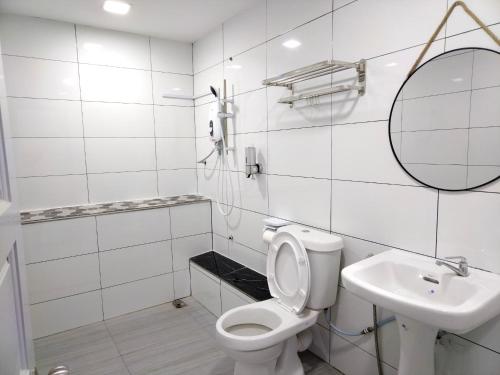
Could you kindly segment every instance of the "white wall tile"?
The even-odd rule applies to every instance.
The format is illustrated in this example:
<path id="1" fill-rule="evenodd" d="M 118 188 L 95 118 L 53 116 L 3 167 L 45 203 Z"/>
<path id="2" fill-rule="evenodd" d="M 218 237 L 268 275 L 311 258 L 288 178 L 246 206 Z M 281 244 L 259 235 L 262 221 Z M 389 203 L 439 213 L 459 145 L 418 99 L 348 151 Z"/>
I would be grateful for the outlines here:
<path id="1" fill-rule="evenodd" d="M 213 251 L 215 251 L 227 257 L 229 257 L 229 242 L 227 238 L 221 236 L 214 233 L 213 238 Z"/>
<path id="2" fill-rule="evenodd" d="M 82 64 L 80 68 L 81 89 L 82 99 L 86 101 L 98 101 L 111 102 L 130 103 L 151 104 L 152 100 L 151 73 L 143 70 L 99 66 Z"/>
<path id="3" fill-rule="evenodd" d="M 231 61 L 226 60 L 224 63 L 224 78 L 227 80 L 228 90 L 230 94 L 234 95 L 262 88 L 262 82 L 266 77 L 266 45 L 261 45 L 231 58 Z"/>
<path id="4" fill-rule="evenodd" d="M 205 234 L 197 235 L 174 239 L 172 242 L 173 262 L 173 269 L 177 271 L 189 268 L 189 259 L 195 256 L 211 250 L 212 244 L 212 236 L 210 232 Z"/>
<path id="5" fill-rule="evenodd" d="M 199 268 L 191 263 L 190 267 L 191 279 L 191 289 L 193 298 L 215 315 L 220 317 L 221 313 L 220 281 L 212 275 L 209 277 L 207 272 L 203 271 Z"/>
<path id="6" fill-rule="evenodd" d="M 391 250 L 391 247 L 386 246 L 344 235 L 339 235 L 343 238 L 344 245 L 341 256 L 341 267 L 346 267 L 357 262 L 362 260 L 370 256 L 375 255 L 384 251 Z"/>
<path id="7" fill-rule="evenodd" d="M 80 102 L 76 101 L 36 99 L 14 98 L 8 98 L 8 106 L 12 131 L 14 137 L 83 137 L 83 132 L 81 106 Z"/>
<path id="8" fill-rule="evenodd" d="M 154 105 L 154 115 L 156 131 L 156 137 L 195 137 L 194 111 L 194 107 L 163 106 L 158 106 Z"/>
<path id="9" fill-rule="evenodd" d="M 234 98 L 234 105 L 228 105 L 229 111 L 235 114 L 235 117 L 228 122 L 228 133 L 243 133 L 265 131 L 267 130 L 267 104 L 266 89 L 259 90 L 235 96 Z M 200 111 L 196 107 L 197 136 L 201 136 L 207 134 L 208 114 L 208 106 L 200 106 Z"/>
<path id="10" fill-rule="evenodd" d="M 212 210 L 212 233 L 217 234 L 226 238 L 228 237 L 228 223 L 227 216 L 223 216 L 218 210 L 216 202 L 211 202 L 213 203 Z M 225 209 L 223 210 L 227 210 L 227 206 L 225 205 L 220 205 Z"/>
<path id="11" fill-rule="evenodd" d="M 112 317 L 124 314 L 168 302 L 173 300 L 173 274 L 167 274 L 109 288 L 103 289 L 102 292 L 104 312 L 104 319 L 108 319 Z"/>
<path id="12" fill-rule="evenodd" d="M 97 254 L 89 254 L 46 262 L 31 264 L 26 266 L 26 271 L 28 282 L 28 291 L 30 303 L 36 303 L 100 289 L 99 262 Z"/>
<path id="13" fill-rule="evenodd" d="M 83 139 L 69 138 L 18 138 L 13 141 L 17 173 L 18 177 L 55 175 L 74 174 L 85 174 L 85 160 Z"/>
<path id="14" fill-rule="evenodd" d="M 174 298 L 177 299 L 186 297 L 191 295 L 190 271 L 187 269 L 185 270 L 176 271 L 173 273 L 174 277 Z"/>
<path id="15" fill-rule="evenodd" d="M 78 59 L 82 63 L 141 69 L 151 69 L 149 43 L 148 37 L 128 33 L 109 30 L 99 29 L 91 27 L 78 25 L 76 29 L 78 44 Z"/>
<path id="16" fill-rule="evenodd" d="M 29 210 L 77 205 L 88 203 L 87 177 L 84 175 L 68 175 L 66 176 L 32 177 L 30 178 L 18 178 L 17 182 L 20 210 Z"/>
<path id="17" fill-rule="evenodd" d="M 194 168 L 196 167 L 196 162 L 195 158 L 196 154 L 195 144 L 196 142 L 194 138 L 156 138 L 156 148 L 158 169 L 171 169 Z"/>
<path id="18" fill-rule="evenodd" d="M 239 13 L 235 16 L 224 22 L 223 28 L 224 46 L 224 58 L 226 59 L 237 54 L 263 43 L 266 39 L 266 2 L 263 1 L 258 3 L 250 9 Z"/>
<path id="19" fill-rule="evenodd" d="M 323 327 L 318 324 L 316 324 L 311 327 L 311 331 L 313 336 L 311 346 L 307 349 L 324 361 L 329 363 L 330 347 L 330 333 L 327 329 Z"/>
<path id="20" fill-rule="evenodd" d="M 208 95 L 199 100 L 210 101 L 214 99 L 211 93 L 209 86 L 213 86 L 216 90 L 220 90 L 221 93 L 223 93 L 223 64 L 221 63 L 216 65 L 194 75 L 194 96 L 197 97 L 204 95 Z M 231 94 L 230 87 L 228 87 L 228 96 Z"/>
<path id="21" fill-rule="evenodd" d="M 437 216 L 437 192 L 424 188 L 368 183 L 333 181 L 332 186 L 332 227 L 333 231 L 416 252 L 427 255 L 433 256 L 435 251 L 435 231 Z"/>
<path id="22" fill-rule="evenodd" d="M 474 13 L 478 15 L 480 19 L 488 25 L 495 23 L 497 23 L 500 18 L 500 6 L 498 2 L 494 0 L 471 0 L 466 3 Z M 478 27 L 477 23 L 464 12 L 459 8 L 454 11 L 448 21 L 446 27 L 446 35 L 448 36 L 464 32 L 468 30 L 477 29 Z M 449 3 L 450 8 L 453 3 Z"/>
<path id="23" fill-rule="evenodd" d="M 333 120 L 334 124 L 350 123 L 368 121 L 385 120 L 389 118 L 391 106 L 398 91 L 405 79 L 411 67 L 421 50 L 421 47 L 417 47 L 369 60 L 366 65 L 368 81 L 365 94 L 360 97 L 357 92 L 353 91 L 343 95 L 334 96 L 333 101 Z M 353 83 L 356 78 L 355 72 L 351 70 L 344 72 L 340 72 L 333 77 L 334 83 L 339 83 L 343 80 Z M 442 41 L 436 41 L 429 50 L 426 56 L 429 58 L 443 52 L 444 45 Z"/>
<path id="24" fill-rule="evenodd" d="M 327 15 L 311 23 L 304 25 L 268 42 L 267 49 L 268 53 L 267 68 L 267 76 L 272 77 L 286 72 L 298 68 L 332 58 L 331 40 L 332 34 L 332 17 Z M 294 48 L 289 48 L 282 44 L 290 40 L 294 40 L 302 44 Z M 310 6 L 310 4 L 305 5 L 305 2 L 303 6 Z"/>
<path id="25" fill-rule="evenodd" d="M 234 186 L 234 193 L 235 197 L 234 201 L 234 205 L 238 207 L 262 213 L 268 213 L 268 176 L 265 174 L 260 174 L 253 178 L 248 178 L 245 173 L 233 172 L 231 176 Z"/>
<path id="26" fill-rule="evenodd" d="M 250 248 L 233 241 L 229 241 L 229 254 L 230 258 L 237 262 L 242 264 L 247 267 L 252 269 L 261 274 L 266 275 L 266 266 L 267 256 L 259 251 L 254 250 Z"/>
<path id="27" fill-rule="evenodd" d="M 101 295 L 101 291 L 95 291 L 42 303 L 31 306 L 31 314 L 33 334 L 34 339 L 42 337 L 100 321 L 103 320 Z"/>
<path id="28" fill-rule="evenodd" d="M 193 106 L 193 102 L 192 99 L 163 98 L 163 95 L 183 96 L 189 98 L 193 98 L 193 77 L 189 75 L 156 72 L 152 72 L 153 86 L 153 100 L 155 104 L 168 105 L 189 106 Z"/>
<path id="29" fill-rule="evenodd" d="M 156 167 L 154 138 L 88 138 L 85 140 L 87 163 L 87 168 L 89 173 L 154 170 Z"/>
<path id="30" fill-rule="evenodd" d="M 328 206 L 331 184 L 329 180 L 307 178 L 280 176 L 268 176 L 269 190 L 269 213 L 270 215 L 325 229 L 329 229 L 330 225 L 330 210 Z"/>
<path id="31" fill-rule="evenodd" d="M 193 49 L 193 64 L 194 72 L 197 73 L 222 61 L 223 59 L 223 42 L 222 25 L 216 28 L 212 31 L 208 33 L 202 38 L 194 42 Z"/>
<path id="32" fill-rule="evenodd" d="M 261 252 L 267 254 L 268 245 L 263 241 L 262 236 L 264 225 L 263 220 L 268 216 L 250 211 L 235 208 L 228 217 L 228 227 L 229 235 L 233 236 L 234 241 Z"/>
<path id="33" fill-rule="evenodd" d="M 44 60 L 29 58 L 9 56 L 3 56 L 4 68 L 8 96 L 38 98 L 80 100 L 78 68 L 77 63 Z"/>
<path id="34" fill-rule="evenodd" d="M 500 253 L 497 248 L 500 240 L 500 233 L 497 229 L 500 210 L 500 195 L 488 193 L 471 193 L 467 192 L 457 193 L 441 192 L 439 202 L 439 220 L 437 250 L 437 256 L 441 258 L 448 256 L 461 255 L 467 257 L 470 265 L 494 272 L 500 272 Z"/>
<path id="35" fill-rule="evenodd" d="M 414 185 L 417 183 L 407 175 L 397 162 L 392 152 L 387 131 L 387 122 L 372 122 L 374 123 L 351 124 L 338 126 L 334 126 L 332 132 L 332 175 L 333 179 L 360 181 L 383 182 Z"/>
<path id="36" fill-rule="evenodd" d="M 329 0 L 322 0 L 311 2 L 305 2 L 298 0 L 269 0 L 267 8 L 267 15 L 268 19 L 267 24 L 267 35 L 269 39 L 292 29 L 298 26 L 314 19 L 324 14 L 332 11 L 332 2 Z"/>
<path id="37" fill-rule="evenodd" d="M 123 172 L 117 173 L 89 174 L 88 179 L 89 197 L 91 202 L 108 202 L 150 198 L 158 196 L 157 189 L 157 176 L 156 171 L 144 171 L 142 172 Z"/>
<path id="38" fill-rule="evenodd" d="M 446 10 L 446 0 L 424 0 L 416 2 L 406 0 L 402 1 L 387 1 L 365 0 L 356 2 L 337 10 L 333 14 L 333 42 L 336 58 L 347 61 L 372 58 L 387 53 L 392 52 L 427 42 L 428 38 L 433 32 L 441 20 Z M 353 29 L 354 19 L 357 26 Z M 370 34 L 370 38 L 365 37 Z M 440 36 L 444 35 L 443 31 Z"/>
<path id="39" fill-rule="evenodd" d="M 171 238 L 170 233 L 170 217 L 168 208 L 146 210 L 100 216 L 96 217 L 99 243 L 100 250 L 114 249 L 134 245 L 166 240 Z"/>
<path id="40" fill-rule="evenodd" d="M 436 347 L 436 373 L 440 375 L 445 375 L 449 374 L 464 375 L 476 373 L 494 374 L 496 370 L 500 365 L 500 356 L 496 353 L 457 336 L 451 334 L 444 336 Z"/>
<path id="41" fill-rule="evenodd" d="M 151 55 L 152 69 L 156 71 L 168 72 L 172 73 L 193 74 L 192 59 L 192 44 L 157 38 L 150 38 L 151 50 Z"/>
<path id="42" fill-rule="evenodd" d="M 458 48 L 474 46 L 477 47 L 489 48 L 494 50 L 498 50 L 498 47 L 491 37 L 486 34 L 481 28 L 476 30 L 457 35 L 446 39 L 446 49 L 447 51 Z M 498 35 L 500 31 L 500 25 L 496 25 L 489 27 L 492 32 Z"/>
<path id="43" fill-rule="evenodd" d="M 171 208 L 172 232 L 173 239 L 174 238 L 211 232 L 211 207 L 209 202 L 204 202 L 200 203 L 176 206 Z"/>
<path id="44" fill-rule="evenodd" d="M 100 262 L 102 287 L 104 288 L 124 283 L 172 272 L 172 264 L 171 241 L 163 241 L 148 244 L 107 251 L 100 253 Z"/>
<path id="45" fill-rule="evenodd" d="M 12 55 L 50 59 L 76 62 L 77 58 L 76 51 L 75 29 L 73 24 L 54 21 L 40 18 L 20 16 L 9 14 L 3 14 L 0 18 L 0 34 L 2 46 L 2 53 Z"/>
<path id="46" fill-rule="evenodd" d="M 330 356 L 330 364 L 341 371 L 346 374 L 374 374 L 373 371 L 376 371 L 377 365 L 376 358 L 348 341 L 334 334 L 331 335 Z M 387 365 L 383 364 L 383 370 L 385 375 L 397 375 L 397 370 Z"/>
<path id="47" fill-rule="evenodd" d="M 154 119 L 152 107 L 148 105 L 113 103 L 88 102 L 82 102 L 82 111 L 86 137 L 154 137 Z"/>
<path id="48" fill-rule="evenodd" d="M 97 242 L 96 225 L 94 217 L 46 222 L 31 224 L 22 226 L 26 263 L 32 263 L 68 257 L 90 253 L 98 251 Z"/>
<path id="49" fill-rule="evenodd" d="M 331 134 L 332 130 L 330 126 L 318 127 L 269 132 L 269 173 L 274 174 L 299 176 L 321 178 L 331 178 Z"/>
<path id="50" fill-rule="evenodd" d="M 196 169 L 180 169 L 178 170 L 162 170 L 158 171 L 158 187 L 160 196 L 174 196 L 186 194 L 197 194 L 197 182 Z"/>

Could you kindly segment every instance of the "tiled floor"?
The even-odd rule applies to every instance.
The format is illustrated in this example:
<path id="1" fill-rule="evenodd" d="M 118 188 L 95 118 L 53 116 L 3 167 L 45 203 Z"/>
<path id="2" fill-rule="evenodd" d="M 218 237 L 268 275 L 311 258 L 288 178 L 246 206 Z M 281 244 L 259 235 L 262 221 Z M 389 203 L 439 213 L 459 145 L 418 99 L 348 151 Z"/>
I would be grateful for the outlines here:
<path id="1" fill-rule="evenodd" d="M 35 340 L 35 352 L 39 375 L 46 375 L 51 367 L 64 363 L 71 369 L 71 375 L 168 375 L 184 374 L 201 375 L 233 375 L 234 362 L 221 351 L 214 340 L 215 317 L 191 298 L 186 298 L 187 306 L 181 309 L 176 309 L 169 303 L 47 337 Z M 308 375 L 339 375 L 341 374 L 307 351 L 301 354 L 305 370 Z"/>

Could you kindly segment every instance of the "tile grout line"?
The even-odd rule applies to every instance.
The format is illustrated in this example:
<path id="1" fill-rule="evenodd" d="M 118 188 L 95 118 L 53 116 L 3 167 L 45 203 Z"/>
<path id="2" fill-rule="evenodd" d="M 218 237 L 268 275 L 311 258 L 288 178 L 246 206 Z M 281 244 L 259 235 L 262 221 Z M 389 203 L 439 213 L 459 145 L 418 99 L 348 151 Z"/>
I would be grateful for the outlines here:
<path id="1" fill-rule="evenodd" d="M 151 71 L 150 69 L 151 87 L 151 99 L 153 104 L 152 106 L 153 126 L 154 144 L 155 160 L 156 182 L 156 188 L 157 196 L 160 197 L 159 188 L 159 184 L 158 161 L 158 150 L 156 132 L 156 128 L 157 126 L 156 121 L 156 117 L 154 107 L 154 84 L 153 73 L 152 58 L 151 41 L 151 37 L 148 37 L 149 60 Z"/>
<path id="2" fill-rule="evenodd" d="M 87 194 L 87 202 L 91 204 L 90 195 L 89 181 L 88 168 L 87 155 L 86 151 L 85 130 L 84 116 L 82 96 L 81 80 L 79 58 L 78 41 L 77 28 L 76 24 L 73 24 L 74 32 L 75 48 L 77 64 L 78 79 L 78 83 L 80 100 L 79 99 L 80 105 L 81 117 L 82 133 L 83 147 L 85 167 L 86 184 Z"/>

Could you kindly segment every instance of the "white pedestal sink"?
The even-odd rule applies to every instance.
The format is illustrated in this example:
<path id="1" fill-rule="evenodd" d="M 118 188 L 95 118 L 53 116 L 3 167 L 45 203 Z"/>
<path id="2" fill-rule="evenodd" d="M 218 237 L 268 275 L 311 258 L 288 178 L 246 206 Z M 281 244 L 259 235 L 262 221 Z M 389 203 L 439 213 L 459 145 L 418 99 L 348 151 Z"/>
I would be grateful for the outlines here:
<path id="1" fill-rule="evenodd" d="M 398 250 L 391 250 L 368 258 L 343 269 L 342 274 L 342 282 L 349 291 L 374 304 L 395 312 L 401 340 L 400 352 L 399 375 L 434 375 L 434 349 L 436 336 L 439 329 L 455 333 L 465 333 L 478 327 L 500 313 L 500 275 L 473 269 L 468 277 L 462 277 L 445 267 L 440 267 L 435 264 L 435 259 Z"/>

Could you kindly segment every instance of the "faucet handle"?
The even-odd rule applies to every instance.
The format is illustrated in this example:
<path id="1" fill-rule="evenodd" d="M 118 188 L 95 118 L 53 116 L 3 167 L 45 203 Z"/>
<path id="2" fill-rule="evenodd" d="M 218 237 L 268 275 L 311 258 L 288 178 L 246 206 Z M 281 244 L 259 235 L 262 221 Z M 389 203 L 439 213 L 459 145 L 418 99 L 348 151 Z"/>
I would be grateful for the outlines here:
<path id="1" fill-rule="evenodd" d="M 459 263 L 467 263 L 467 258 L 463 256 L 447 256 L 449 257 L 445 257 L 445 259 L 452 260 L 459 260 Z"/>

